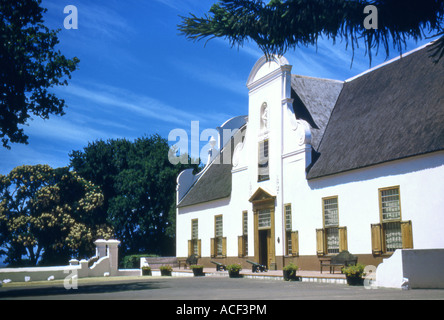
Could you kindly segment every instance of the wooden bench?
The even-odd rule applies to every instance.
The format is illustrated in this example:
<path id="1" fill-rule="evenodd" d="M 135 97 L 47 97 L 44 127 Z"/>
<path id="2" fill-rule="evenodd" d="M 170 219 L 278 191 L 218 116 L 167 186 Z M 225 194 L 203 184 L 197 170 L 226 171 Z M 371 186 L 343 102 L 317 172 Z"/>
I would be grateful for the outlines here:
<path id="1" fill-rule="evenodd" d="M 198 262 L 198 256 L 194 254 L 189 257 L 185 259 L 186 258 L 181 258 L 177 259 L 178 263 L 178 264 L 179 270 L 182 265 L 183 267 L 183 269 L 187 269 L 187 266 L 196 265 Z"/>
<path id="2" fill-rule="evenodd" d="M 249 263 L 252 264 L 252 271 L 253 273 L 261 271 L 259 272 L 266 272 L 268 271 L 266 266 L 260 264 L 249 260 L 245 260 Z"/>
<path id="3" fill-rule="evenodd" d="M 178 260 L 179 269 L 180 269 L 182 265 L 183 267 L 183 269 L 187 269 L 187 264 L 186 260 L 188 259 L 185 258 L 180 258 L 176 259 Z"/>
<path id="4" fill-rule="evenodd" d="M 214 261 L 209 261 L 212 263 L 216 265 L 216 271 L 222 271 L 222 270 L 226 271 L 226 266 L 224 264 Z"/>
<path id="5" fill-rule="evenodd" d="M 329 267 L 330 273 L 334 273 L 335 267 L 340 267 L 341 269 L 344 267 L 351 265 L 355 265 L 357 262 L 358 258 L 355 256 L 349 253 L 349 252 L 345 250 L 334 256 L 330 258 L 320 258 L 320 271 L 322 274 L 323 268 L 324 267 Z"/>

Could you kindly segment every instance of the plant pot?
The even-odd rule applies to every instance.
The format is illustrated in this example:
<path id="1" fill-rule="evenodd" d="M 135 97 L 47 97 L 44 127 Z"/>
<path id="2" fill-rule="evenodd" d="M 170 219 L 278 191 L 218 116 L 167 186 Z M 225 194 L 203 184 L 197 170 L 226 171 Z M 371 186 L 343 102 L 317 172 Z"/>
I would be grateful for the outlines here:
<path id="1" fill-rule="evenodd" d="M 203 268 L 194 268 L 192 269 L 193 271 L 194 276 L 203 276 L 205 275 L 203 271 Z"/>
<path id="2" fill-rule="evenodd" d="M 296 271 L 294 270 L 283 270 L 283 276 L 285 281 L 298 281 L 299 279 L 300 278 L 296 275 Z"/>
<path id="3" fill-rule="evenodd" d="M 145 276 L 151 276 L 152 274 L 151 270 L 143 270 L 142 268 L 142 275 Z"/>
<path id="4" fill-rule="evenodd" d="M 228 271 L 229 277 L 232 278 L 239 278 L 240 276 L 240 271 L 238 270 L 231 270 L 233 271 Z"/>
<path id="5" fill-rule="evenodd" d="M 161 270 L 161 276 L 171 276 L 172 274 L 172 272 L 168 270 Z"/>
<path id="6" fill-rule="evenodd" d="M 346 276 L 347 284 L 351 286 L 362 286 L 364 283 L 364 279 L 360 276 Z"/>

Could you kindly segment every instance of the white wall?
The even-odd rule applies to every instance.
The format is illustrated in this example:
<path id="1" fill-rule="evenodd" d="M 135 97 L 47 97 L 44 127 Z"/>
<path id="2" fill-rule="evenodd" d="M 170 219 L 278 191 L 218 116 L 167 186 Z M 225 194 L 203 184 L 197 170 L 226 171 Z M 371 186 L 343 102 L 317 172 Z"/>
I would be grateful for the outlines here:
<path id="1" fill-rule="evenodd" d="M 349 251 L 356 254 L 366 254 L 371 253 L 371 242 L 370 225 L 380 222 L 378 189 L 386 187 L 399 186 L 400 192 L 402 221 L 412 220 L 414 249 L 439 248 L 444 248 L 444 239 L 441 235 L 444 224 L 444 152 L 425 155 L 384 164 L 307 182 L 305 188 L 299 184 L 297 195 L 293 200 L 296 204 L 294 212 L 295 217 L 293 226 L 296 230 L 300 230 L 300 254 L 315 254 L 315 228 L 322 228 L 322 197 L 338 196 L 339 216 L 339 225 L 347 227 Z"/>
<path id="2" fill-rule="evenodd" d="M 442 273 L 444 261 L 444 249 L 411 249 L 409 250 L 396 250 L 394 254 L 389 258 L 384 260 L 378 267 L 376 271 L 376 287 L 396 288 L 400 289 L 404 286 L 409 289 L 429 288 L 440 289 L 444 288 L 444 273 Z"/>

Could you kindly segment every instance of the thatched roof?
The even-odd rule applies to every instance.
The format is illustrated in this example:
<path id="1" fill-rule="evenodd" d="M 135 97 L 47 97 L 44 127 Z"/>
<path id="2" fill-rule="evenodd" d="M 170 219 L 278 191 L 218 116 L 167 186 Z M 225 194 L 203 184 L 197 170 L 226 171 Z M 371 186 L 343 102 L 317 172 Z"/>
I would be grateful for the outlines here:
<path id="1" fill-rule="evenodd" d="M 444 150 L 444 65 L 434 63 L 426 47 L 345 82 L 298 76 L 292 76 L 292 90 L 293 106 L 296 117 L 307 121 L 311 125 L 314 162 L 307 172 L 307 179 L 313 179 L 413 156 Z M 231 164 L 215 164 L 211 164 L 180 201 L 178 208 L 230 197 L 232 184 Z M 223 157 L 223 152 L 217 157 Z"/>
<path id="2" fill-rule="evenodd" d="M 231 195 L 232 181 L 232 158 L 234 151 L 235 145 L 234 141 L 242 141 L 242 136 L 246 135 L 244 129 L 247 125 L 243 125 L 229 140 L 212 162 L 205 167 L 198 180 L 192 185 L 187 193 L 179 201 L 178 208 L 221 199 L 229 197 Z"/>
<path id="3" fill-rule="evenodd" d="M 335 80 L 322 79 L 300 76 L 296 75 L 292 75 L 292 80 L 291 84 L 292 90 L 293 106 L 295 114 L 298 119 L 302 119 L 306 121 L 311 125 L 312 137 L 311 141 L 314 148 L 317 149 L 321 140 L 333 109 L 340 93 L 343 87 L 343 82 Z"/>
<path id="4" fill-rule="evenodd" d="M 207 202 L 229 197 L 231 195 L 232 179 L 231 169 L 233 165 L 229 164 L 223 164 L 220 159 L 223 159 L 223 152 L 221 152 L 214 161 L 219 164 L 212 163 L 207 169 L 191 188 L 185 196 L 181 200 L 178 205 L 178 207 L 183 207 L 205 202 Z"/>
<path id="5" fill-rule="evenodd" d="M 319 157 L 310 169 L 307 178 L 312 179 L 395 160 L 436 151 L 444 149 L 444 64 L 434 64 L 429 51 L 426 47 L 360 76 L 350 81 L 346 82 L 332 113 L 318 150 Z"/>

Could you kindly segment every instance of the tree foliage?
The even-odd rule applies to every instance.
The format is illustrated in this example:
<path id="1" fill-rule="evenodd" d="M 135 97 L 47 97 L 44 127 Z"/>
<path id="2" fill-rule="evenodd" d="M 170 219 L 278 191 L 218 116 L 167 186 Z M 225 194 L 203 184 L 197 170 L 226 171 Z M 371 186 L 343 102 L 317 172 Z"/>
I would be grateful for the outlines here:
<path id="1" fill-rule="evenodd" d="M 112 230 L 106 223 L 105 217 L 101 216 L 99 209 L 103 202 L 103 195 L 100 189 L 67 168 L 60 168 L 54 169 L 46 165 L 25 166 L 16 167 L 6 176 L 0 175 L 0 246 L 6 248 L 7 262 L 12 265 L 20 265 L 25 264 L 21 257 L 26 256 L 29 264 L 35 265 L 39 262 L 43 264 L 49 264 L 66 263 L 74 254 L 78 257 L 87 257 L 94 253 L 94 241 L 99 238 L 109 238 L 113 235 Z"/>
<path id="2" fill-rule="evenodd" d="M 113 227 L 117 238 L 122 242 L 121 251 L 126 254 L 144 252 L 167 255 L 174 254 L 175 218 L 175 200 L 176 180 L 179 173 L 186 168 L 198 166 L 182 164 L 174 165 L 168 161 L 168 153 L 170 149 L 166 140 L 157 135 L 140 138 L 132 142 L 124 139 L 102 141 L 102 140 L 91 143 L 81 151 L 73 151 L 70 155 L 71 167 L 84 178 L 101 187 L 104 197 L 103 214 L 107 214 L 107 220 Z"/>
<path id="3" fill-rule="evenodd" d="M 47 11 L 40 6 L 42 0 L 0 0 L 0 137 L 4 147 L 10 148 L 10 143 L 27 143 L 28 137 L 20 126 L 26 124 L 32 115 L 47 119 L 51 114 L 64 115 L 65 101 L 56 97 L 49 89 L 56 86 L 67 85 L 66 78 L 70 78 L 72 72 L 76 69 L 79 62 L 77 58 L 69 59 L 62 55 L 60 51 L 55 48 L 58 43 L 57 31 L 50 30 L 43 23 L 43 14 Z"/>
<path id="4" fill-rule="evenodd" d="M 442 37 L 435 43 L 433 55 L 439 60 L 444 54 L 444 33 L 443 29 L 444 9 L 444 0 L 272 0 L 267 4 L 261 0 L 221 0 L 211 7 L 208 14 L 201 17 L 192 14 L 188 17 L 182 17 L 182 22 L 178 27 L 182 34 L 194 41 L 219 37 L 228 39 L 231 45 L 241 47 L 247 39 L 254 41 L 268 58 L 273 54 L 283 55 L 287 51 L 301 46 L 316 45 L 320 37 L 344 42 L 354 50 L 363 42 L 371 62 L 373 52 L 383 48 L 388 56 L 392 47 L 402 53 L 408 39 L 421 40 L 429 35 Z M 368 5 L 374 5 L 378 10 L 378 29 L 366 29 L 363 24 L 366 16 L 363 9 Z"/>

